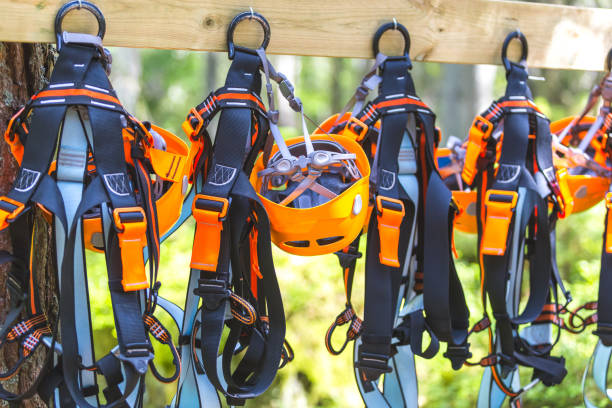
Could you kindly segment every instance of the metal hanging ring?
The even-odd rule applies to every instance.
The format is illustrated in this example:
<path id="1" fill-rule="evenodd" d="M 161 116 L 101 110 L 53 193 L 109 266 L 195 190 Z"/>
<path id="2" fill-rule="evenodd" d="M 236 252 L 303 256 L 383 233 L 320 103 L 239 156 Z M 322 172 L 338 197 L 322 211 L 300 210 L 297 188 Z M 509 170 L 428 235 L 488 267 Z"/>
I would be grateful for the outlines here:
<path id="1" fill-rule="evenodd" d="M 57 48 L 59 49 L 61 45 L 62 25 L 63 20 L 70 11 L 77 9 L 77 10 L 84 9 L 94 15 L 98 23 L 98 31 L 97 36 L 103 39 L 106 31 L 106 24 L 105 19 L 100 9 L 95 5 L 87 1 L 81 0 L 74 0 L 63 5 L 57 12 L 55 22 L 55 32 L 57 40 Z"/>
<path id="2" fill-rule="evenodd" d="M 97 37 L 104 38 L 106 27 L 105 19 L 100 9 L 95 5 L 87 1 L 79 0 L 75 0 L 65 4 L 58 10 L 55 21 L 55 31 L 56 35 L 61 35 L 62 31 L 62 23 L 65 16 L 71 11 L 75 9 L 86 9 L 96 17 L 98 24 L 98 32 Z"/>
<path id="3" fill-rule="evenodd" d="M 411 42 L 409 33 L 405 26 L 399 23 L 394 18 L 393 22 L 386 23 L 379 27 L 375 34 L 373 38 L 373 49 L 375 57 L 380 53 L 379 44 L 381 38 L 383 34 L 387 31 L 391 30 L 395 30 L 399 31 L 402 35 L 404 39 L 404 56 L 408 56 L 409 54 Z"/>
<path id="4" fill-rule="evenodd" d="M 501 56 L 503 65 L 508 72 L 511 68 L 511 63 L 507 57 L 507 50 L 510 43 L 513 39 L 519 39 L 521 43 L 522 50 L 520 59 L 519 64 L 526 67 L 526 61 L 528 54 L 528 47 L 527 40 L 523 33 L 519 30 L 510 33 L 506 38 L 503 43 Z"/>
<path id="5" fill-rule="evenodd" d="M 229 59 L 233 59 L 235 54 L 235 50 L 239 50 L 253 53 L 255 51 L 246 47 L 240 46 L 234 44 L 234 32 L 237 25 L 242 21 L 246 19 L 257 21 L 262 27 L 264 34 L 264 38 L 260 46 L 260 48 L 266 49 L 269 45 L 271 29 L 268 21 L 260 14 L 250 9 L 235 16 L 228 26 L 227 35 L 227 39 Z"/>
<path id="6" fill-rule="evenodd" d="M 610 49 L 607 55 L 606 62 L 606 68 L 608 72 L 611 72 L 612 70 L 612 49 Z"/>

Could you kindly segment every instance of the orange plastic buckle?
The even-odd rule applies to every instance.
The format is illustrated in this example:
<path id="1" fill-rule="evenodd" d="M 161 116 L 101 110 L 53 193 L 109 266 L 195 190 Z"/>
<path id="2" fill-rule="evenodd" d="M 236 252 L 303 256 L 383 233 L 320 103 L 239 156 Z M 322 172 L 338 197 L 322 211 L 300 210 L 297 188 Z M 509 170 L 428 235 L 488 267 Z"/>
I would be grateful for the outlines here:
<path id="1" fill-rule="evenodd" d="M 249 234 L 250 262 L 251 291 L 255 299 L 258 299 L 258 281 L 263 278 L 259 267 L 258 252 L 257 246 L 258 244 L 258 233 L 257 229 L 253 228 Z"/>
<path id="2" fill-rule="evenodd" d="M 561 213 L 559 215 L 560 218 L 564 218 L 570 215 L 573 211 L 574 205 L 574 198 L 569 187 L 568 180 L 568 176 L 569 174 L 566 168 L 560 168 L 557 172 L 557 179 L 560 193 L 557 199 L 558 204 L 561 209 Z"/>
<path id="3" fill-rule="evenodd" d="M 194 198 L 192 206 L 192 213 L 193 217 L 196 221 L 196 228 L 191 260 L 191 268 L 200 270 L 216 272 L 221 240 L 221 232 L 223 228 L 223 220 L 227 214 L 229 203 L 227 199 L 208 195 L 198 194 Z"/>
<path id="4" fill-rule="evenodd" d="M 182 125 L 182 128 L 191 141 L 194 141 L 201 130 L 204 122 L 203 118 L 195 108 L 191 108 L 190 113 L 195 116 L 198 120 L 198 124 L 194 130 L 189 119 L 185 120 Z"/>
<path id="5" fill-rule="evenodd" d="M 379 260 L 381 264 L 394 267 L 399 267 L 398 250 L 401 223 L 405 214 L 404 203 L 399 200 L 378 195 L 376 199 L 378 214 L 377 216 L 380 242 Z"/>
<path id="6" fill-rule="evenodd" d="M 474 120 L 469 132 L 469 137 L 465 155 L 464 164 L 462 175 L 463 180 L 468 184 L 472 184 L 477 172 L 477 162 L 479 157 L 483 156 L 486 150 L 486 146 L 493 129 L 493 124 L 489 121 L 481 116 L 477 116 Z"/>
<path id="7" fill-rule="evenodd" d="M 22 107 L 10 120 L 7 126 L 6 130 L 4 134 L 4 139 L 10 147 L 11 152 L 18 162 L 20 164 L 21 164 L 23 157 L 24 146 L 22 145 L 21 141 L 18 137 L 13 130 L 14 121 L 21 115 L 25 107 Z M 27 134 L 27 130 L 22 122 L 22 124 Z"/>
<path id="8" fill-rule="evenodd" d="M 608 192 L 605 197 L 607 212 L 606 234 L 605 241 L 605 247 L 607 253 L 612 253 L 612 192 Z"/>
<path id="9" fill-rule="evenodd" d="M 518 193 L 513 191 L 495 190 L 488 190 L 485 198 L 486 214 L 485 226 L 482 243 L 482 253 L 488 255 L 494 255 L 499 256 L 504 255 L 506 249 L 508 233 L 518 197 Z"/>
<path id="10" fill-rule="evenodd" d="M 143 253 L 143 249 L 147 244 L 145 235 L 147 226 L 145 214 L 143 209 L 139 207 L 114 208 L 113 216 L 121 251 L 122 269 L 123 272 L 121 281 L 124 291 L 134 291 L 147 288 L 149 286 L 145 270 Z"/>
<path id="11" fill-rule="evenodd" d="M 364 123 L 352 115 L 347 122 L 347 128 L 351 123 L 355 126 L 360 126 L 362 129 L 362 131 L 356 135 L 355 141 L 359 142 L 363 140 L 367 134 L 369 127 Z M 350 127 L 351 131 L 354 127 Z"/>
<path id="12" fill-rule="evenodd" d="M 22 203 L 6 196 L 2 196 L 4 197 L 0 197 L 0 230 L 5 229 L 9 224 L 12 221 L 25 209 L 25 205 Z"/>

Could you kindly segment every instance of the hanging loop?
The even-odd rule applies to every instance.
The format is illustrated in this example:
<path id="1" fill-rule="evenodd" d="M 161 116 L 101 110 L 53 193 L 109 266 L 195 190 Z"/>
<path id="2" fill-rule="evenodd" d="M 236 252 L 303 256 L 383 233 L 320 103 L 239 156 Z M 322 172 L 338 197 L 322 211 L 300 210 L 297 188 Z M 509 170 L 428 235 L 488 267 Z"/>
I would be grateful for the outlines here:
<path id="1" fill-rule="evenodd" d="M 250 10 L 241 13 L 235 16 L 228 26 L 227 37 L 229 59 L 233 59 L 236 49 L 252 53 L 255 51 L 246 47 L 240 46 L 234 44 L 234 32 L 237 25 L 245 19 L 254 20 L 261 24 L 264 34 L 264 38 L 260 46 L 260 48 L 266 49 L 270 40 L 270 26 L 267 20 L 260 14 L 253 11 L 251 7 Z"/>
<path id="2" fill-rule="evenodd" d="M 503 43 L 501 56 L 503 65 L 508 72 L 511 68 L 511 61 L 508 60 L 507 55 L 507 50 L 510 43 L 513 39 L 520 39 L 522 49 L 519 64 L 526 68 L 526 61 L 528 54 L 528 47 L 527 40 L 523 33 L 519 30 L 515 31 L 510 33 L 506 38 Z"/>
<path id="3" fill-rule="evenodd" d="M 606 70 L 611 73 L 612 69 L 612 47 L 607 54 L 606 63 Z"/>
<path id="4" fill-rule="evenodd" d="M 98 31 L 97 36 L 103 39 L 106 31 L 106 24 L 105 19 L 100 9 L 95 5 L 87 1 L 79 0 L 75 0 L 65 4 L 58 10 L 55 21 L 55 32 L 57 40 L 57 46 L 59 50 L 61 45 L 62 23 L 65 16 L 71 11 L 77 9 L 77 10 L 84 9 L 94 15 L 98 23 Z"/>
<path id="5" fill-rule="evenodd" d="M 394 17 L 393 21 L 382 25 L 376 32 L 373 39 L 373 49 L 375 57 L 380 53 L 379 44 L 381 38 L 383 34 L 387 31 L 391 30 L 395 30 L 399 31 L 402 35 L 404 39 L 404 56 L 408 57 L 411 43 L 409 33 L 405 26 L 397 22 L 397 21 Z"/>

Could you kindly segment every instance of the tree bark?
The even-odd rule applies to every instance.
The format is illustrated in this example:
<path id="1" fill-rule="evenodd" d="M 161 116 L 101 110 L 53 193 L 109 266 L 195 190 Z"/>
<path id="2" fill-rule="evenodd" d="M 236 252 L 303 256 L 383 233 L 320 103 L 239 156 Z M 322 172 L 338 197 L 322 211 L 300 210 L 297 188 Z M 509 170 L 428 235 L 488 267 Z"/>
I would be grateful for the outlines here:
<path id="1" fill-rule="evenodd" d="M 3 135 L 8 121 L 15 112 L 26 103 L 30 96 L 47 84 L 54 59 L 54 54 L 50 45 L 5 43 L 0 43 L 0 131 Z M 34 247 L 33 269 L 37 278 L 40 300 L 50 322 L 55 322 L 58 309 L 57 287 L 55 269 L 52 252 L 50 227 L 38 212 L 36 219 L 36 232 Z M 36 377 L 45 359 L 46 348 L 42 345 L 15 376 L 3 384 L 6 389 L 16 393 L 24 392 Z M 6 194 L 11 188 L 19 166 L 12 156 L 6 143 L 0 141 L 0 195 Z M 8 265 L 1 265 L 0 270 L 0 322 L 3 322 L 10 307 L 10 300 L 6 285 Z M 9 344 L 0 351 L 0 370 L 12 366 L 17 360 L 17 348 L 15 344 Z M 0 234 L 0 249 L 12 250 L 8 232 L 3 230 Z M 22 402 L 20 406 L 29 408 L 47 406 L 37 397 Z M 0 406 L 9 406 L 6 402 L 1 401 Z"/>

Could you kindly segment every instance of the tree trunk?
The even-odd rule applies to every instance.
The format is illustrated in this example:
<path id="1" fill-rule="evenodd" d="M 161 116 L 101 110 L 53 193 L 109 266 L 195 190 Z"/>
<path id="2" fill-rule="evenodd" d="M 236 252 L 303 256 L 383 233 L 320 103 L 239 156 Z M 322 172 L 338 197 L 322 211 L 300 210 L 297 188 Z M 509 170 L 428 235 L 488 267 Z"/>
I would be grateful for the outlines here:
<path id="1" fill-rule="evenodd" d="M 3 135 L 9 119 L 20 107 L 24 105 L 32 94 L 47 84 L 54 58 L 51 46 L 38 44 L 0 43 L 0 131 Z M 36 221 L 38 234 L 35 238 L 33 268 L 36 274 L 41 302 L 50 322 L 56 321 L 58 305 L 56 277 L 54 263 L 51 254 L 51 234 L 49 226 L 38 213 Z M 37 351 L 13 378 L 3 384 L 10 391 L 20 393 L 25 391 L 36 377 L 43 363 L 47 349 L 42 345 Z M 0 141 L 0 195 L 6 194 L 11 187 L 19 167 L 11 154 L 7 144 Z M 1 265 L 0 270 L 0 322 L 3 322 L 10 307 L 10 301 L 6 286 L 7 265 Z M 17 347 L 13 343 L 0 350 L 0 370 L 12 366 L 17 360 Z M 9 234 L 4 230 L 0 235 L 0 249 L 11 250 Z M 36 397 L 21 403 L 22 407 L 43 407 L 46 405 Z M 0 406 L 9 406 L 4 402 L 0 402 Z"/>

